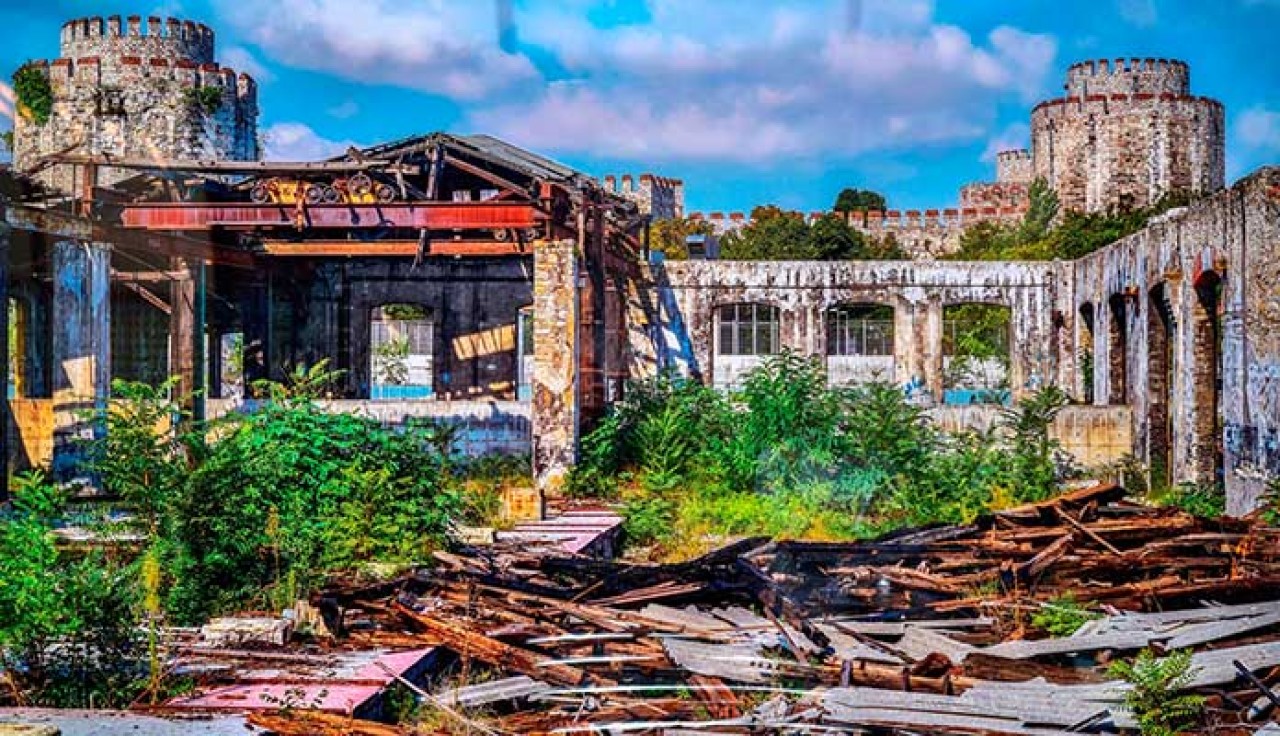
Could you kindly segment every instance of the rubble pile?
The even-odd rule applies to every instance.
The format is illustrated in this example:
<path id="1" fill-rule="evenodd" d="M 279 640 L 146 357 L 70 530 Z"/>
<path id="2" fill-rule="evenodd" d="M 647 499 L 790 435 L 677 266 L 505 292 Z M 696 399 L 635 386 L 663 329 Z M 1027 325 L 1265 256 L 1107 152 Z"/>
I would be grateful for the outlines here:
<path id="1" fill-rule="evenodd" d="M 1109 674 L 1108 663 L 1149 649 L 1161 656 L 1183 649 L 1193 652 L 1184 690 L 1205 696 L 1203 722 L 1217 734 L 1244 734 L 1266 729 L 1280 698 L 1280 579 L 1280 531 L 1249 520 L 1206 520 L 1126 501 L 1122 488 L 1105 484 L 982 518 L 972 525 L 911 530 L 869 542 L 830 544 L 743 540 L 690 562 L 668 565 L 634 565 L 500 548 L 439 555 L 436 566 L 379 586 L 330 590 L 314 601 L 345 646 L 440 648 L 457 656 L 456 677 L 424 688 L 407 681 L 442 733 L 535 734 L 929 733 L 998 735 L 1137 732 L 1138 716 L 1125 705 L 1130 684 Z M 409 731 L 339 715 L 300 711 L 253 714 L 250 722 L 282 734 L 395 734 Z M 1071 635 L 1050 638 L 1032 621 L 1053 606 L 1083 617 Z"/>

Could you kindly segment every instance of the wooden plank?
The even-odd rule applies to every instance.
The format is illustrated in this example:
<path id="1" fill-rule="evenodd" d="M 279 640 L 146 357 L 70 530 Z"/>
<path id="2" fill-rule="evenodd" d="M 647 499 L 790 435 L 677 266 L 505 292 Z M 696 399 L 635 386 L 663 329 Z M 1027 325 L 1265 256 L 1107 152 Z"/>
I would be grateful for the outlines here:
<path id="1" fill-rule="evenodd" d="M 1151 632 L 1135 631 L 1041 640 L 1036 641 L 1022 640 L 1009 641 L 979 650 L 983 653 L 1011 659 L 1024 659 L 1045 656 L 1108 650 L 1130 651 L 1144 648 L 1154 641 L 1167 638 Z"/>
<path id="2" fill-rule="evenodd" d="M 608 681 L 572 666 L 556 664 L 539 665 L 542 657 L 534 653 L 490 638 L 479 632 L 455 623 L 422 615 L 395 602 L 393 610 L 425 632 L 440 639 L 441 645 L 454 651 L 464 657 L 472 657 L 490 665 L 535 678 L 572 687 L 592 680 L 605 685 Z"/>

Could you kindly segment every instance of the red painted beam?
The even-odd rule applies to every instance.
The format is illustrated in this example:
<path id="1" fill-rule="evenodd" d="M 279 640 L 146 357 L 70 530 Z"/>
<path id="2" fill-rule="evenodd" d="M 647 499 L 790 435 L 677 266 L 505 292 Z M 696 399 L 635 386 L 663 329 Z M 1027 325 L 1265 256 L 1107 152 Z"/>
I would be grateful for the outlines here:
<path id="1" fill-rule="evenodd" d="M 410 257 L 418 255 L 420 247 L 418 241 L 387 240 L 365 242 L 351 241 L 307 240 L 295 242 L 268 240 L 263 242 L 263 250 L 267 255 L 288 257 L 293 256 L 318 257 Z M 527 243 L 523 249 L 518 243 L 493 241 L 463 241 L 442 240 L 430 242 L 428 256 L 508 256 L 532 253 L 532 245 Z"/>
<path id="2" fill-rule="evenodd" d="M 392 204 L 388 205 L 328 205 L 307 207 L 302 213 L 305 228 L 350 229 L 408 228 L 446 229 L 486 229 L 529 228 L 539 224 L 540 213 L 531 204 L 515 202 L 479 202 L 473 203 Z M 218 228 L 294 227 L 297 210 L 290 205 L 179 204 L 127 204 L 122 215 L 125 228 L 176 231 L 207 230 Z"/>

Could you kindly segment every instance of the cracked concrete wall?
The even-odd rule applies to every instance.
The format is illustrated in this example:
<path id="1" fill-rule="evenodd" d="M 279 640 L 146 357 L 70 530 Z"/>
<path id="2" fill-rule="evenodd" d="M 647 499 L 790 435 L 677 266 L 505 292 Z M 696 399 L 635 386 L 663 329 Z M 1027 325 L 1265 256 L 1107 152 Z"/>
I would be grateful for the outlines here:
<path id="1" fill-rule="evenodd" d="M 915 378 L 923 379 L 935 397 L 941 397 L 943 365 L 942 346 L 943 308 L 950 304 L 981 303 L 1003 305 L 1012 309 L 1010 385 L 1018 395 L 1034 376 L 1045 382 L 1057 379 L 1068 364 L 1059 353 L 1063 344 L 1056 329 L 1055 308 L 1071 274 L 1056 263 L 776 262 L 685 261 L 652 265 L 656 323 L 632 332 L 654 343 L 636 345 L 635 350 L 656 353 L 656 364 L 670 366 L 707 381 L 718 373 L 714 344 L 717 308 L 730 304 L 753 303 L 772 305 L 780 310 L 780 345 L 805 354 L 826 356 L 826 310 L 842 304 L 871 303 L 894 307 L 895 338 L 892 381 L 902 385 Z"/>
<path id="2" fill-rule="evenodd" d="M 1086 367 L 1081 354 L 1092 353 L 1094 397 L 1096 404 L 1127 403 L 1133 407 L 1135 454 L 1171 482 L 1210 482 L 1221 464 L 1230 513 L 1242 513 L 1256 506 L 1269 480 L 1280 477 L 1280 169 L 1268 168 L 1207 199 L 1153 221 L 1147 228 L 1073 264 L 1075 286 L 1064 312 L 1078 368 Z M 1087 304 L 1095 313 L 1093 334 L 1082 328 L 1080 313 Z M 1113 339 L 1112 316 L 1118 313 L 1123 340 Z"/>

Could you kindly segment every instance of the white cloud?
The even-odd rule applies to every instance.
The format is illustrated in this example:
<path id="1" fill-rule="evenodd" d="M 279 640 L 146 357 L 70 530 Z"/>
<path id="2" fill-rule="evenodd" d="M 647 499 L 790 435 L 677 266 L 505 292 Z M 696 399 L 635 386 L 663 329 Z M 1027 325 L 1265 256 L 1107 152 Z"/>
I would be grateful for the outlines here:
<path id="1" fill-rule="evenodd" d="M 0 81 L 0 118 L 6 119 L 11 126 L 15 112 L 16 98 L 12 88 L 5 81 Z"/>
<path id="2" fill-rule="evenodd" d="M 689 2 L 682 0 L 651 0 L 652 22 L 609 29 L 591 28 L 584 13 L 566 13 L 539 3 L 519 18 L 521 38 L 550 52 L 573 76 L 572 81 L 551 84 L 532 96 L 499 100 L 472 109 L 469 125 L 541 150 L 626 157 L 650 161 L 688 159 L 763 162 L 789 156 L 850 156 L 872 150 L 976 140 L 989 131 L 997 101 L 1011 97 L 1028 102 L 1041 94 L 1058 50 L 1055 38 L 1001 26 L 980 40 L 958 27 L 934 22 L 932 2 L 867 2 L 854 13 L 840 0 L 815 0 L 803 13 L 761 0 Z"/>
<path id="3" fill-rule="evenodd" d="M 327 114 L 332 117 L 339 119 L 348 119 L 353 117 L 359 113 L 360 109 L 359 105 L 353 100 L 348 100 L 328 109 Z"/>
<path id="4" fill-rule="evenodd" d="M 312 161 L 330 158 L 341 154 L 351 147 L 363 147 L 352 140 L 330 140 L 319 135 L 308 125 L 297 122 L 282 122 L 270 126 L 263 133 L 265 152 L 265 159 L 272 161 Z"/>
<path id="5" fill-rule="evenodd" d="M 229 46 L 219 51 L 219 61 L 222 65 L 233 69 L 239 72 L 246 72 L 258 82 L 269 82 L 275 80 L 275 74 L 257 59 L 255 55 L 247 49 L 241 46 Z"/>
<path id="6" fill-rule="evenodd" d="M 1159 14 L 1154 0 L 1117 0 L 1119 13 L 1122 19 L 1135 26 L 1144 28 L 1152 26 L 1157 22 Z"/>
<path id="7" fill-rule="evenodd" d="M 1235 131 L 1237 139 L 1244 145 L 1250 148 L 1269 151 L 1280 151 L 1280 111 L 1272 110 L 1260 106 L 1256 106 L 1245 111 L 1238 118 L 1235 124 Z"/>
<path id="8" fill-rule="evenodd" d="M 492 3 L 473 0 L 368 0 L 360 3 L 347 0 L 291 0 L 283 9 L 279 4 L 220 0 L 220 9 L 243 36 L 270 57 L 288 65 L 325 72 L 360 82 L 393 84 L 462 99 L 475 99 L 539 77 L 531 62 L 522 55 L 505 53 L 498 46 Z"/>
<path id="9" fill-rule="evenodd" d="M 1008 150 L 1027 149 L 1030 136 L 1029 126 L 1023 123 L 1015 123 L 1007 126 L 990 139 L 981 157 L 981 161 L 994 164 L 997 154 Z"/>

